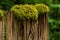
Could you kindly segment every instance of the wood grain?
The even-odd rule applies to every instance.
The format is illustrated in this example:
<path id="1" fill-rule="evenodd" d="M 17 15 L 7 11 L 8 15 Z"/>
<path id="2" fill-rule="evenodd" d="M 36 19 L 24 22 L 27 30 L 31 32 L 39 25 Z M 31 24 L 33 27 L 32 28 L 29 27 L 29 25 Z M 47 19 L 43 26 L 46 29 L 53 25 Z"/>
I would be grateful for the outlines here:
<path id="1" fill-rule="evenodd" d="M 4 19 L 5 18 L 1 17 L 0 22 L 0 40 L 4 40 Z"/>
<path id="2" fill-rule="evenodd" d="M 29 22 L 29 20 L 21 21 L 22 20 L 16 21 L 16 20 L 12 13 L 11 12 L 7 12 L 6 17 L 6 40 L 48 40 L 48 28 L 49 30 L 48 25 L 48 18 L 47 14 L 41 15 L 39 16 L 37 21 L 30 20 Z M 0 25 L 2 26 L 3 23 L 0 21 Z M 0 31 L 2 31 L 2 29 L 0 29 Z M 2 33 L 4 32 L 2 32 L 0 32 Z M 1 28 L 2 28 L 3 27 L 1 27 Z M 0 35 L 1 35 L 1 34 L 0 33 Z M 1 38 L 0 37 L 0 39 L 1 39 Z"/>
<path id="3" fill-rule="evenodd" d="M 12 31 L 12 27 L 13 23 L 12 25 L 13 19 L 13 15 L 9 12 L 7 12 L 6 19 L 6 40 L 13 40 Z"/>
<path id="4" fill-rule="evenodd" d="M 17 20 L 16 22 L 15 17 L 13 17 L 13 21 L 12 25 L 13 23 L 12 28 L 12 32 L 13 40 L 17 40 Z"/>
<path id="5" fill-rule="evenodd" d="M 18 25 L 17 30 L 18 34 L 17 32 L 18 38 L 17 40 L 23 40 L 24 31 L 23 27 L 24 28 L 21 21 L 18 21 Z"/>
<path id="6" fill-rule="evenodd" d="M 24 40 L 27 40 L 27 21 L 24 21 Z"/>
<path id="7" fill-rule="evenodd" d="M 48 29 L 49 31 L 48 24 L 48 15 L 46 15 L 48 14 L 44 15 L 44 40 L 48 40 Z"/>
<path id="8" fill-rule="evenodd" d="M 38 19 L 38 30 L 39 28 L 38 32 L 39 30 L 38 35 L 39 35 L 38 39 L 41 40 L 48 40 L 48 19 L 47 14 L 43 14 L 45 15 L 40 15 Z"/>

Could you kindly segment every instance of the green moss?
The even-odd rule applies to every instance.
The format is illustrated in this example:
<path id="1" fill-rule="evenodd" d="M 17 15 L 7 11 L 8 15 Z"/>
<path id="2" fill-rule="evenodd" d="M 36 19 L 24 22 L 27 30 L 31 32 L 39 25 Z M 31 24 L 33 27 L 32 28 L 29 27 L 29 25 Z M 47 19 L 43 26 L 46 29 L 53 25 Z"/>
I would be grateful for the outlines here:
<path id="1" fill-rule="evenodd" d="M 0 17 L 4 16 L 4 11 L 0 9 Z"/>
<path id="2" fill-rule="evenodd" d="M 49 12 L 50 10 L 48 6 L 44 4 L 36 4 L 35 6 L 36 8 L 40 14 L 43 13 Z"/>
<path id="3" fill-rule="evenodd" d="M 37 20 L 38 16 L 38 14 L 37 10 L 33 5 L 29 5 L 25 4 L 26 5 L 16 5 L 11 8 L 11 10 L 14 14 L 16 16 L 19 18 L 24 20 L 26 19 L 30 20 L 28 19 Z"/>

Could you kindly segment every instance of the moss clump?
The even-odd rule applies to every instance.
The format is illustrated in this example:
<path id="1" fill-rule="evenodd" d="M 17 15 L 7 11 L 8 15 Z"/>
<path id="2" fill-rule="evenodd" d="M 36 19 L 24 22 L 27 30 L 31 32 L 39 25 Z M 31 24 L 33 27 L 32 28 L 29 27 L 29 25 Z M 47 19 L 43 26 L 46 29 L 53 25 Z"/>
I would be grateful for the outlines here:
<path id="1" fill-rule="evenodd" d="M 38 11 L 40 14 L 43 13 L 49 12 L 49 7 L 47 5 L 43 4 L 36 4 L 35 6 Z"/>
<path id="2" fill-rule="evenodd" d="M 4 11 L 0 9 L 0 17 L 3 17 L 4 15 Z"/>
<path id="3" fill-rule="evenodd" d="M 23 20 L 27 19 L 30 20 L 28 19 L 37 20 L 38 16 L 38 13 L 36 8 L 32 5 L 16 5 L 12 7 L 11 10 L 14 14 L 16 16 L 20 19 L 24 19 Z"/>

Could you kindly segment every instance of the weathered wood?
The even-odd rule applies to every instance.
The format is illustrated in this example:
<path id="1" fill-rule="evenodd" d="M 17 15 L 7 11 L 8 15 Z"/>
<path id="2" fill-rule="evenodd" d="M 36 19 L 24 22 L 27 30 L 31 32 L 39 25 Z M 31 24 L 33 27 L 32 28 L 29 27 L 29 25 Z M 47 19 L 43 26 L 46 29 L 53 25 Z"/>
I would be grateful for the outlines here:
<path id="1" fill-rule="evenodd" d="M 16 40 L 23 40 L 23 34 L 24 36 L 23 30 L 24 32 L 22 22 L 20 21 L 18 21 L 18 25 L 17 30 L 18 34 L 17 32 L 18 37 L 17 35 L 18 39 Z"/>
<path id="2" fill-rule="evenodd" d="M 1 17 L 0 22 L 0 40 L 4 40 L 4 19 L 5 18 Z"/>
<path id="3" fill-rule="evenodd" d="M 48 14 L 44 15 L 44 40 L 48 40 L 48 29 L 49 31 L 48 24 L 48 15 L 46 15 Z"/>
<path id="4" fill-rule="evenodd" d="M 38 40 L 38 26 L 37 21 L 27 21 L 27 36 L 28 36 L 27 40 Z"/>
<path id="5" fill-rule="evenodd" d="M 27 21 L 24 21 L 24 40 L 27 40 Z"/>
<path id="6" fill-rule="evenodd" d="M 38 19 L 38 23 L 39 29 L 39 40 L 43 40 L 43 36 L 44 26 L 44 16 L 42 15 L 40 15 Z"/>
<path id="7" fill-rule="evenodd" d="M 33 32 L 34 38 L 34 40 L 38 40 L 38 21 L 32 21 L 32 28 L 31 28 Z"/>
<path id="8" fill-rule="evenodd" d="M 7 11 L 6 18 L 6 40 L 13 40 L 12 31 L 12 27 L 13 23 L 12 25 L 13 20 L 13 16 L 12 13 L 8 12 Z"/>
<path id="9" fill-rule="evenodd" d="M 28 20 L 27 23 L 27 40 L 32 40 L 31 29 L 31 21 Z"/>
<path id="10" fill-rule="evenodd" d="M 13 21 L 12 25 L 13 23 L 12 28 L 12 32 L 13 40 L 17 40 L 17 22 L 14 16 L 13 19 Z"/>
<path id="11" fill-rule="evenodd" d="M 47 14 L 43 14 L 45 15 L 40 15 L 38 19 L 38 23 L 39 29 L 39 40 L 48 40 L 48 21 Z"/>
<path id="12" fill-rule="evenodd" d="M 48 40 L 48 21 L 47 14 L 41 15 L 39 16 L 37 21 L 31 21 L 33 20 L 28 21 L 30 20 L 21 21 L 20 19 L 20 21 L 16 21 L 16 20 L 12 13 L 7 12 L 6 19 L 6 40 Z"/>
<path id="13" fill-rule="evenodd" d="M 26 35 L 28 35 L 28 36 L 27 40 L 33 40 L 33 34 L 32 25 L 32 21 L 27 21 L 27 33 L 30 33 Z M 28 28 L 29 28 L 29 29 L 28 30 Z"/>
<path id="14" fill-rule="evenodd" d="M 30 31 L 31 27 L 30 28 L 31 24 L 30 26 L 30 21 L 27 21 L 27 40 L 29 40 Z"/>

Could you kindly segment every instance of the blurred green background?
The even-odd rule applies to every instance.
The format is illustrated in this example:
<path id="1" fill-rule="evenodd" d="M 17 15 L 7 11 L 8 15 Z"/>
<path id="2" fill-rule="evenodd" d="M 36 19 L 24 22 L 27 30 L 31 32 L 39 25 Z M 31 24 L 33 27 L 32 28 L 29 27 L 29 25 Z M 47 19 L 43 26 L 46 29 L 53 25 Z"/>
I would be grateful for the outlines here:
<path id="1" fill-rule="evenodd" d="M 50 16 L 48 16 L 49 28 L 49 40 L 60 40 L 60 0 L 0 0 L 0 9 L 7 10 L 9 10 L 13 5 L 20 4 L 28 4 L 26 3 L 31 4 L 43 3 L 49 6 L 51 11 L 50 11 L 48 15 Z"/>

